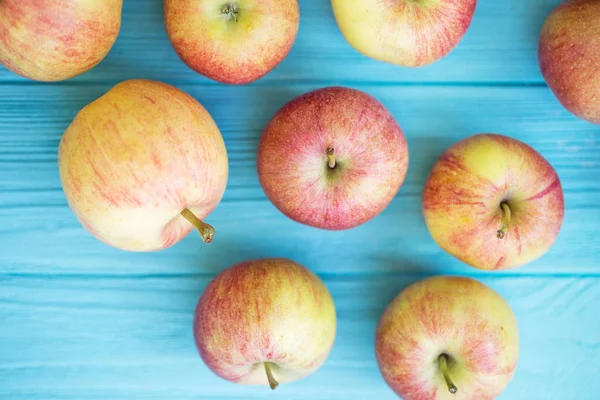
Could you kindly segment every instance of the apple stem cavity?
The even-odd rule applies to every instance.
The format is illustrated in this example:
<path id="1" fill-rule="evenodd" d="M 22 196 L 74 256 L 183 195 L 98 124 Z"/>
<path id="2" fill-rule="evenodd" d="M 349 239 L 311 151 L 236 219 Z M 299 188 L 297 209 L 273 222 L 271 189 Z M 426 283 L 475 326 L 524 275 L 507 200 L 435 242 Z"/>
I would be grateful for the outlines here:
<path id="1" fill-rule="evenodd" d="M 449 358 L 447 354 L 441 354 L 438 359 L 439 365 L 441 371 L 449 391 L 452 395 L 458 392 L 458 389 L 453 382 L 450 376 L 449 377 L 448 364 Z"/>
<path id="2" fill-rule="evenodd" d="M 334 152 L 334 148 L 328 148 L 326 149 L 326 153 L 328 160 L 328 165 L 330 169 L 334 169 L 336 165 L 336 161 Z"/>
<path id="3" fill-rule="evenodd" d="M 238 17 L 239 11 L 238 7 L 236 3 L 232 1 L 229 1 L 221 6 L 221 13 L 225 18 L 228 22 L 229 21 L 233 20 L 234 22 L 238 22 Z"/>
<path id="4" fill-rule="evenodd" d="M 181 215 L 195 227 L 199 232 L 202 238 L 205 243 L 211 243 L 216 232 L 214 228 L 210 225 L 204 222 L 199 219 L 187 208 L 181 211 Z"/>
<path id="5" fill-rule="evenodd" d="M 265 362 L 264 365 L 269 384 L 270 388 L 274 390 L 279 386 L 279 382 L 275 379 L 272 373 L 272 363 L 268 362 Z"/>
<path id="6" fill-rule="evenodd" d="M 497 238 L 499 239 L 503 239 L 506 235 L 508 233 L 511 217 L 511 210 L 509 206 L 506 202 L 502 202 L 501 207 L 504 213 L 504 220 L 503 225 L 501 229 L 497 231 Z"/>

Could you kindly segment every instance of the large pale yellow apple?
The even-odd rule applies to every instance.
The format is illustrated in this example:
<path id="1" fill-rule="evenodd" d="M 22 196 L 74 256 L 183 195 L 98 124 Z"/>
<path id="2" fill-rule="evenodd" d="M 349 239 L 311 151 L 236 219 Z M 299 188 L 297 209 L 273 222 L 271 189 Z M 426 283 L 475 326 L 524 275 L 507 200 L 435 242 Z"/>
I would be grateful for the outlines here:
<path id="1" fill-rule="evenodd" d="M 176 52 L 190 68 L 216 81 L 231 84 L 245 84 L 258 79 L 267 74 L 285 58 L 291 49 L 296 37 L 299 26 L 299 9 L 297 0 L 164 0 L 165 20 L 168 36 Z"/>
<path id="2" fill-rule="evenodd" d="M 122 0 L 0 0 L 0 63 L 13 72 L 28 78 L 41 81 L 59 81 L 68 79 L 88 71 L 104 59 L 117 38 L 121 23 Z"/>
<path id="3" fill-rule="evenodd" d="M 374 59 L 408 67 L 417 67 L 432 63 L 447 55 L 459 42 L 467 31 L 473 17 L 477 0 L 331 0 L 337 24 L 345 38 L 356 50 Z"/>
<path id="4" fill-rule="evenodd" d="M 480 269 L 488 270 L 509 269 L 523 265 L 538 258 L 548 251 L 556 239 L 562 224 L 564 212 L 563 192 L 558 175 L 550 163 L 531 147 L 521 141 L 498 134 L 480 134 L 462 140 L 444 152 L 435 165 L 426 183 L 423 194 L 422 204 L 425 221 L 433 238 L 443 249 L 468 264 Z"/>
<path id="5" fill-rule="evenodd" d="M 205 242 L 211 242 L 215 229 L 201 221 L 218 205 L 224 193 L 228 176 L 227 154 L 219 129 L 207 111 L 193 98 L 179 89 L 163 83 L 144 80 L 132 80 L 120 83 L 103 96 L 81 110 L 63 135 L 59 148 L 59 163 L 60 177 L 67 200 L 77 217 L 86 229 L 103 242 L 123 250 L 142 251 L 159 250 L 175 244 L 197 226 Z"/>
<path id="6" fill-rule="evenodd" d="M 336 313 L 331 295 L 321 280 L 306 268 L 288 259 L 263 259 L 240 263 L 222 272 L 207 287 L 200 298 L 196 310 L 194 322 L 194 335 L 200 355 L 210 369 L 219 376 L 234 383 L 257 385 L 269 385 L 274 389 L 278 384 L 298 380 L 316 371 L 327 358 L 334 342 L 336 331 Z"/>

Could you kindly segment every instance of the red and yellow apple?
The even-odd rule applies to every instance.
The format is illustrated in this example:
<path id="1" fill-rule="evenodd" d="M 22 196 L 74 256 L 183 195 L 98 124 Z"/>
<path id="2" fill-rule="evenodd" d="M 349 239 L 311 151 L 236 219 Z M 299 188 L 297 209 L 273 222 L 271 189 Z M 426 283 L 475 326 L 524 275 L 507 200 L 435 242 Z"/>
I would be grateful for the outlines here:
<path id="1" fill-rule="evenodd" d="M 344 37 L 358 52 L 375 59 L 407 67 L 417 67 L 432 63 L 444 57 L 454 49 L 465 34 L 471 22 L 475 11 L 477 0 L 332 0 L 333 9 L 337 23 Z"/>
<path id="2" fill-rule="evenodd" d="M 59 81 L 68 79 L 88 71 L 104 59 L 113 45 L 119 33 L 121 22 L 122 0 L 0 0 L 0 63 L 13 72 L 30 79 L 42 81 Z"/>
<path id="3" fill-rule="evenodd" d="M 219 82 L 231 84 L 245 84 L 261 78 L 278 65 L 287 55 L 293 46 L 299 26 L 299 8 L 297 0 L 164 0 L 165 19 L 168 36 L 175 50 L 185 64 L 197 72 Z"/>
<path id="4" fill-rule="evenodd" d="M 435 242 L 446 251 L 468 264 L 480 269 L 493 270 L 514 268 L 535 260 L 547 252 L 553 244 L 559 233 L 564 215 L 564 199 L 560 181 L 553 167 L 535 150 L 521 141 L 498 134 L 478 134 L 458 142 L 443 153 L 433 168 L 424 188 L 422 204 L 426 224 Z"/>
<path id="5" fill-rule="evenodd" d="M 167 84 L 144 80 L 130 80 L 118 84 L 104 95 L 81 110 L 64 133 L 59 146 L 59 168 L 61 181 L 68 203 L 83 226 L 98 239 L 117 248 L 134 251 L 149 251 L 162 249 L 177 243 L 196 226 L 206 242 L 210 242 L 215 232 L 211 226 L 201 221 L 218 205 L 224 193 L 228 176 L 228 164 L 225 146 L 218 128 L 208 112 L 191 96 Z"/>
<path id="6" fill-rule="evenodd" d="M 310 92 L 295 99 L 278 111 L 265 129 L 259 144 L 257 162 L 259 180 L 267 196 L 279 210 L 293 220 L 312 226 L 325 229 L 340 230 L 355 227 L 377 216 L 392 200 L 404 181 L 408 167 L 408 146 L 403 132 L 392 116 L 380 102 L 364 92 L 343 87 L 330 87 Z"/>
<path id="7" fill-rule="evenodd" d="M 548 85 L 563 106 L 573 114 L 590 122 L 600 124 L 600 0 L 567 0 L 553 11 L 545 22 L 541 34 L 539 45 L 539 60 L 541 71 Z"/>
<path id="8" fill-rule="evenodd" d="M 220 273 L 206 288 L 200 298 L 196 310 L 194 322 L 194 335 L 199 352 L 206 365 L 218 376 L 235 383 L 257 385 L 270 385 L 273 390 L 280 383 L 292 382 L 311 374 L 321 366 L 328 356 L 334 342 L 336 331 L 336 316 L 334 304 L 329 292 L 321 280 L 306 268 L 288 259 L 262 259 L 238 264 Z"/>
<path id="9" fill-rule="evenodd" d="M 517 322 L 509 306 L 501 296 L 485 285 L 473 279 L 456 277 L 435 277 L 423 280 L 408 287 L 394 299 L 382 316 L 377 327 L 375 347 L 378 364 L 385 381 L 403 400 L 438 400 L 451 399 L 474 400 L 492 400 L 502 392 L 513 377 L 518 362 L 519 344 Z"/>

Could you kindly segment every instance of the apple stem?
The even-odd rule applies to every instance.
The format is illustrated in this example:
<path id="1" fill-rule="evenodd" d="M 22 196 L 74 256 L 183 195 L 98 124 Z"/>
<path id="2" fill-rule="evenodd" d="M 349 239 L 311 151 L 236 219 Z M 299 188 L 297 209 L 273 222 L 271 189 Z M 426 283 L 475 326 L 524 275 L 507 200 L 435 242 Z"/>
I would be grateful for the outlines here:
<path id="1" fill-rule="evenodd" d="M 228 21 L 233 20 L 238 23 L 238 14 L 239 12 L 238 7 L 236 3 L 232 1 L 230 1 L 226 3 L 221 7 L 221 14 L 225 16 L 225 17 Z"/>
<path id="2" fill-rule="evenodd" d="M 202 238 L 205 243 L 211 243 L 216 232 L 214 228 L 210 225 L 205 223 L 199 219 L 186 207 L 180 214 L 193 225 L 199 232 Z"/>
<path id="3" fill-rule="evenodd" d="M 334 169 L 336 165 L 336 161 L 334 153 L 334 148 L 327 148 L 326 151 L 327 156 L 328 160 L 328 164 L 329 168 Z"/>
<path id="4" fill-rule="evenodd" d="M 497 238 L 502 239 L 505 237 L 508 232 L 511 219 L 511 210 L 509 206 L 506 202 L 502 202 L 501 207 L 504 213 L 504 220 L 503 225 L 501 229 L 497 231 Z"/>
<path id="5" fill-rule="evenodd" d="M 272 363 L 268 362 L 265 362 L 264 364 L 270 388 L 274 390 L 279 386 L 279 382 L 275 379 L 272 373 Z"/>
<path id="6" fill-rule="evenodd" d="M 449 375 L 448 366 L 448 355 L 444 354 L 441 354 L 438 359 L 439 363 L 439 366 L 447 386 L 450 393 L 454 394 L 458 392 L 458 389 L 453 382 Z"/>

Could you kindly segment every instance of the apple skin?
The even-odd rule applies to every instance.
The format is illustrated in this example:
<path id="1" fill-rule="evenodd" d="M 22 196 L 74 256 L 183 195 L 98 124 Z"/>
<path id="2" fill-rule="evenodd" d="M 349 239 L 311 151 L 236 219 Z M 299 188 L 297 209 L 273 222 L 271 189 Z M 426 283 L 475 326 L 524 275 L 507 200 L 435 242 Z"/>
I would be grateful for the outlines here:
<path id="1" fill-rule="evenodd" d="M 287 56 L 295 41 L 299 25 L 299 8 L 297 0 L 164 0 L 165 19 L 168 36 L 176 52 L 188 67 L 209 78 L 227 84 L 245 84 L 259 79 L 276 67 Z M 230 14 L 223 14 L 222 9 L 227 6 L 236 8 L 237 18 Z"/>
<path id="2" fill-rule="evenodd" d="M 437 276 L 420 281 L 408 287 L 393 300 L 379 321 L 376 334 L 376 357 L 383 377 L 390 387 L 404 400 L 492 400 L 501 393 L 513 377 L 518 361 L 519 345 L 517 321 L 509 306 L 501 296 L 485 285 L 471 278 Z M 451 394 L 440 369 L 439 358 L 443 353 L 450 357 L 448 372 L 458 391 Z"/>
<path id="3" fill-rule="evenodd" d="M 558 236 L 564 216 L 564 199 L 560 180 L 553 167 L 535 150 L 521 141 L 498 134 L 478 134 L 458 142 L 443 153 L 433 168 L 423 191 L 422 205 L 426 224 L 435 242 L 446 251 L 469 265 L 485 270 L 509 269 L 523 265 L 540 257 L 548 251 Z M 503 226 L 506 213 L 501 205 L 505 201 L 511 210 L 511 220 L 504 238 L 497 238 L 497 231 Z"/>
<path id="4" fill-rule="evenodd" d="M 81 74 L 91 69 L 104 59 L 116 40 L 120 30 L 122 5 L 122 0 L 1 0 L 0 5 L 0 64 L 19 75 L 34 80 L 51 82 L 65 80 Z"/>
<path id="5" fill-rule="evenodd" d="M 294 99 L 277 112 L 264 131 L 259 144 L 257 162 L 259 180 L 267 196 L 279 210 L 295 221 L 315 227 L 332 230 L 348 229 L 359 225 L 377 216 L 392 200 L 401 186 L 407 173 L 409 158 L 407 142 L 401 129 L 393 117 L 379 101 L 364 92 L 343 87 L 329 87 L 310 92 Z M 336 161 L 335 169 L 328 168 L 327 148 L 333 149 Z"/>
<path id="6" fill-rule="evenodd" d="M 331 295 L 321 280 L 306 268 L 288 259 L 263 259 L 240 263 L 220 273 L 206 288 L 200 298 L 196 309 L 194 323 L 194 334 L 197 347 L 204 362 L 215 374 L 231 382 L 255 385 L 268 385 L 268 381 L 263 363 L 268 362 L 274 364 L 273 375 L 279 383 L 291 382 L 303 378 L 318 369 L 327 358 L 333 345 L 336 332 L 336 313 Z"/>
<path id="7" fill-rule="evenodd" d="M 81 110 L 64 133 L 59 146 L 59 168 L 61 181 L 68 203 L 83 226 L 98 239 L 117 248 L 134 251 L 150 251 L 163 249 L 175 244 L 190 232 L 193 226 L 180 214 L 186 207 L 201 219 L 207 216 L 219 203 L 224 193 L 228 176 L 228 164 L 225 146 L 218 128 L 208 112 L 193 98 L 175 87 L 160 82 L 144 80 L 130 80 L 118 84 L 107 93 Z"/>
<path id="8" fill-rule="evenodd" d="M 600 124 L 600 28 L 600 0 L 568 0 L 556 8 L 547 19 L 542 29 L 539 45 L 539 62 L 542 73 L 548 85 L 563 106 L 573 114 L 592 123 Z"/>
<path id="9" fill-rule="evenodd" d="M 347 41 L 359 52 L 374 59 L 406 67 L 420 67 L 434 62 L 444 57 L 454 49 L 465 34 L 471 22 L 476 8 L 477 0 L 332 0 L 333 11 L 339 28 Z"/>

